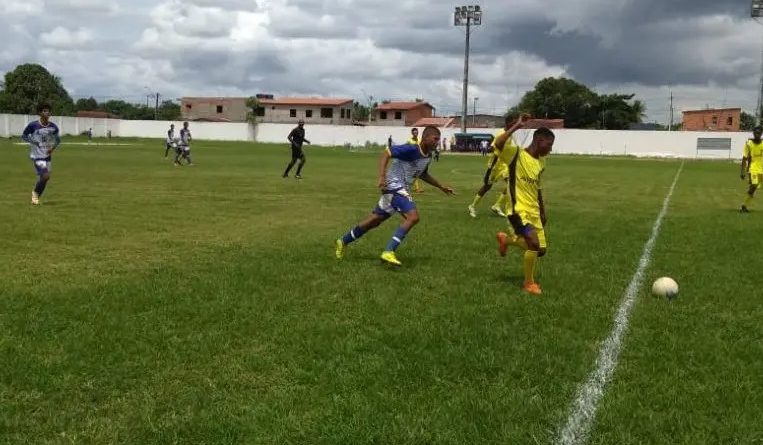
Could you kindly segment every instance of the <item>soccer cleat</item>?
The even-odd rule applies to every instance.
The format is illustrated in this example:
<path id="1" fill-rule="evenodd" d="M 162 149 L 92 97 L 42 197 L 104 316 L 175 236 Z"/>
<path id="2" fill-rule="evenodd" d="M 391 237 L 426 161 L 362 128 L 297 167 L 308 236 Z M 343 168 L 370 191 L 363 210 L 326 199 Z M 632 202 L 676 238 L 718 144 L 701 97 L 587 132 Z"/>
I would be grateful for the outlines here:
<path id="1" fill-rule="evenodd" d="M 288 178 L 288 174 L 284 174 L 283 173 L 282 178 Z"/>
<path id="2" fill-rule="evenodd" d="M 498 216 L 502 217 L 506 217 L 506 215 L 500 207 L 496 205 L 495 205 L 491 207 L 492 212 Z"/>
<path id="3" fill-rule="evenodd" d="M 174 161 L 174 166 L 179 167 L 183 165 L 180 162 L 176 161 Z"/>
<path id="4" fill-rule="evenodd" d="M 742 205 L 739 211 L 741 213 L 750 213 L 750 210 L 744 205 Z"/>
<path id="5" fill-rule="evenodd" d="M 343 259 L 344 255 L 345 245 L 341 239 L 337 239 L 335 242 L 335 254 L 336 258 L 340 260 Z"/>
<path id="6" fill-rule="evenodd" d="M 527 282 L 523 284 L 523 291 L 524 291 L 537 296 L 542 294 L 542 292 L 539 284 L 534 282 Z"/>
<path id="7" fill-rule="evenodd" d="M 472 218 L 476 218 L 477 216 L 476 210 L 474 206 L 470 204 L 468 207 L 468 210 L 469 214 Z"/>
<path id="8" fill-rule="evenodd" d="M 391 251 L 384 251 L 381 255 L 381 260 L 386 263 L 392 265 L 398 266 L 402 266 L 402 264 L 396 257 L 395 252 Z"/>
<path id="9" fill-rule="evenodd" d="M 496 236 L 498 243 L 498 250 L 501 257 L 505 257 L 508 249 L 508 240 L 507 242 L 508 235 L 504 232 L 498 232 Z"/>
<path id="10" fill-rule="evenodd" d="M 302 178 L 303 177 L 299 174 L 297 174 L 296 176 L 295 174 L 295 179 L 301 180 Z"/>
<path id="11" fill-rule="evenodd" d="M 31 203 L 34 205 L 39 205 L 40 203 L 39 199 L 39 195 L 34 191 L 32 192 Z"/>

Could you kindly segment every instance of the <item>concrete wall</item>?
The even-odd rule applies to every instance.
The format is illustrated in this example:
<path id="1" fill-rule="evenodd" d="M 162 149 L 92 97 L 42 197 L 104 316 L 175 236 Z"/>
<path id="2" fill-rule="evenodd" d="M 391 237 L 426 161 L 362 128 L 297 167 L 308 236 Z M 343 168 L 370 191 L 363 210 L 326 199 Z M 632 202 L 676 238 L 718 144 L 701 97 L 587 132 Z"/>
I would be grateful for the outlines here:
<path id="1" fill-rule="evenodd" d="M 554 130 L 557 135 L 554 152 L 569 154 L 655 156 L 689 158 L 697 157 L 697 138 L 732 138 L 732 151 L 704 151 L 699 153 L 699 158 L 741 158 L 745 141 L 750 137 L 750 133 L 618 131 L 560 129 Z M 341 146 L 346 144 L 361 146 L 371 143 L 385 146 L 390 135 L 395 143 L 402 143 L 409 137 L 410 131 L 409 127 L 312 125 L 305 126 L 307 139 L 315 145 Z M 64 135 L 78 134 L 92 127 L 96 137 L 103 137 L 109 129 L 114 137 L 164 138 L 171 122 L 175 124 L 178 131 L 183 121 L 172 122 L 160 121 L 135 121 L 91 118 L 53 117 L 53 121 L 59 125 Z M 276 124 L 262 123 L 254 127 L 246 123 L 213 123 L 193 122 L 189 125 L 195 140 L 252 141 L 287 144 L 286 139 L 294 124 Z M 38 116 L 0 114 L 0 137 L 19 136 L 29 121 L 36 120 Z M 521 145 L 529 144 L 532 130 L 520 130 L 514 138 Z M 446 127 L 442 132 L 443 137 L 450 139 L 459 129 Z M 497 130 L 473 129 L 468 131 L 483 133 Z"/>

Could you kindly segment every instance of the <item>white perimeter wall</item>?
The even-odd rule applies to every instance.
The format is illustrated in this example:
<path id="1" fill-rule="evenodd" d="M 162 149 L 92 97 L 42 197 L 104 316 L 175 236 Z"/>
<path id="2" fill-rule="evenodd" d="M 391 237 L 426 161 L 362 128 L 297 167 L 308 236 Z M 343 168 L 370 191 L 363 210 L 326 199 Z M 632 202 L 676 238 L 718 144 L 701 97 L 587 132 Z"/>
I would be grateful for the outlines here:
<path id="1" fill-rule="evenodd" d="M 723 151 L 700 151 L 699 158 L 741 158 L 744 143 L 750 137 L 750 133 L 616 131 L 563 129 L 554 131 L 557 135 L 554 152 L 569 154 L 653 156 L 688 158 L 696 157 L 697 138 L 732 138 L 732 152 Z M 65 117 L 53 117 L 53 121 L 57 123 L 64 135 L 78 134 L 92 127 L 95 137 L 103 137 L 109 129 L 114 137 L 164 138 L 171 122 L 176 125 L 176 131 L 182 127 L 182 121 L 142 121 Z M 363 146 L 367 143 L 386 145 L 388 136 L 392 136 L 394 143 L 402 143 L 410 136 L 410 129 L 406 127 L 307 125 L 306 136 L 314 145 L 340 146 L 344 145 Z M 190 127 L 195 140 L 253 141 L 269 143 L 287 143 L 286 137 L 294 126 L 290 124 L 261 123 L 254 127 L 246 123 L 225 123 L 191 122 Z M 19 136 L 28 122 L 35 120 L 37 116 L 0 114 L 0 137 Z M 531 130 L 520 130 L 514 138 L 522 145 L 529 143 Z M 449 138 L 460 129 L 448 128 L 442 130 L 443 137 Z M 494 133 L 496 129 L 470 129 L 469 132 Z"/>

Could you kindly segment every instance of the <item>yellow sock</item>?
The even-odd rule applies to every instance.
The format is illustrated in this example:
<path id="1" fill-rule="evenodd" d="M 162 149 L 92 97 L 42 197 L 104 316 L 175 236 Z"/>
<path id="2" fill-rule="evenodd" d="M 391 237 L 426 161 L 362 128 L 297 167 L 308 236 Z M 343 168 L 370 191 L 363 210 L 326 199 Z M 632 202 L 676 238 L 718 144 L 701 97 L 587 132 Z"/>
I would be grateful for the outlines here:
<path id="1" fill-rule="evenodd" d="M 477 206 L 483 197 L 478 194 L 477 194 L 474 199 L 471 205 L 474 207 L 478 207 Z"/>
<path id="2" fill-rule="evenodd" d="M 746 197 L 743 205 L 746 207 L 748 207 L 750 206 L 753 199 L 753 196 L 750 196 L 749 193 Z"/>
<path id="3" fill-rule="evenodd" d="M 534 251 L 526 250 L 524 256 L 524 263 L 523 261 L 524 269 L 524 273 L 525 277 L 524 279 L 525 283 L 534 283 L 534 275 L 535 267 L 538 257 L 538 252 Z"/>

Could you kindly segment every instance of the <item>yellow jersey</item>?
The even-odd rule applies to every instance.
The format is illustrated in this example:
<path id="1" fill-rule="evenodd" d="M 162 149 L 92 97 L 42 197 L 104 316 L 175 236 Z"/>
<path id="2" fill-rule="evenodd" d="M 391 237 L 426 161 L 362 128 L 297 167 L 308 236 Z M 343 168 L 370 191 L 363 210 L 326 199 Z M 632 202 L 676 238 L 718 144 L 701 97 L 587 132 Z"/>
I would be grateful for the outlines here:
<path id="1" fill-rule="evenodd" d="M 540 215 L 540 208 L 538 193 L 542 189 L 541 176 L 545 169 L 545 160 L 535 158 L 528 153 L 514 144 L 507 143 L 500 153 L 500 159 L 509 166 L 509 173 L 508 190 L 511 201 L 507 213 L 523 212 L 532 215 Z"/>
<path id="2" fill-rule="evenodd" d="M 751 139 L 747 141 L 744 150 L 744 157 L 749 158 L 749 172 L 752 174 L 763 174 L 763 139 L 760 143 L 756 143 Z"/>
<path id="3" fill-rule="evenodd" d="M 487 168 L 493 168 L 499 170 L 507 167 L 506 163 L 501 159 L 500 152 L 496 146 L 496 141 L 500 136 L 506 132 L 506 130 L 501 130 L 495 134 L 493 140 L 490 145 L 491 151 L 488 157 Z M 509 138 L 506 142 L 505 146 L 507 147 L 514 144 L 512 138 Z"/>
<path id="4" fill-rule="evenodd" d="M 407 144 L 418 145 L 419 145 L 419 141 L 418 138 L 410 137 L 406 142 Z"/>

